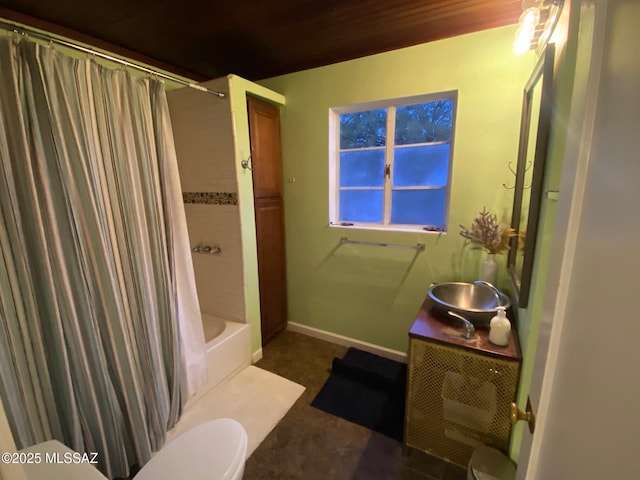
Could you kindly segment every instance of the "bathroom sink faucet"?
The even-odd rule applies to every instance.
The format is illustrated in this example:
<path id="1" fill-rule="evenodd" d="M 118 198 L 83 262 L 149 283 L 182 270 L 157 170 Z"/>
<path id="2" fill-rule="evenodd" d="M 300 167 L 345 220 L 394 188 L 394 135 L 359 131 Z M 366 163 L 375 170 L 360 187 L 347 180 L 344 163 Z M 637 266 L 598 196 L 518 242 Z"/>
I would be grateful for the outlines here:
<path id="1" fill-rule="evenodd" d="M 451 316 L 460 319 L 463 323 L 465 327 L 465 331 L 463 337 L 467 339 L 473 339 L 475 336 L 475 328 L 471 321 L 464 317 L 452 311 L 446 312 Z"/>
<path id="2" fill-rule="evenodd" d="M 473 282 L 474 286 L 481 285 L 485 286 L 491 289 L 493 292 L 496 298 L 497 302 L 497 306 L 501 306 L 501 292 L 494 285 L 489 282 L 482 280 L 477 280 Z"/>

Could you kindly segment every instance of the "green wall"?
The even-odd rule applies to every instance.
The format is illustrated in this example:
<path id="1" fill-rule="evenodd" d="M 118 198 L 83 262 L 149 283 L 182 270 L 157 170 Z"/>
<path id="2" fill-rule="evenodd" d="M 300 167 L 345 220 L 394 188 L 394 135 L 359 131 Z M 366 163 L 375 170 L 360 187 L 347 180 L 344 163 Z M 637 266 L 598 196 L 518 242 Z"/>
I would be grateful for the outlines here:
<path id="1" fill-rule="evenodd" d="M 400 351 L 406 351 L 408 330 L 430 284 L 436 282 L 475 279 L 481 259 L 480 252 L 463 249 L 463 239 L 458 235 L 460 223 L 468 225 L 484 205 L 507 223 L 511 215 L 512 192 L 502 185 L 512 185 L 514 179 L 506 165 L 516 160 L 522 92 L 524 84 L 535 62 L 533 53 L 518 58 L 511 52 L 516 27 L 505 27 L 457 37 L 265 80 L 260 83 L 284 95 L 288 101 L 281 111 L 285 199 L 289 321 L 298 323 Z M 449 225 L 448 234 L 368 231 L 328 226 L 328 139 L 329 109 L 335 106 L 458 89 L 457 123 L 455 135 Z M 357 240 L 414 244 L 419 242 L 427 244 L 425 252 L 357 245 L 339 245 L 341 235 Z M 508 287 L 508 279 L 502 267 L 498 280 L 499 286 Z"/>

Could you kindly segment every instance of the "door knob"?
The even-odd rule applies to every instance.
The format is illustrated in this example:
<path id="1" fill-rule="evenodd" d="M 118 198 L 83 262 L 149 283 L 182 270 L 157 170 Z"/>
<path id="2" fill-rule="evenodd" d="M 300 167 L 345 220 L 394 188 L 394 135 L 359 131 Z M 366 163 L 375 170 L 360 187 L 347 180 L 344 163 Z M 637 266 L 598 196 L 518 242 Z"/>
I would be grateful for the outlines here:
<path id="1" fill-rule="evenodd" d="M 535 428 L 535 415 L 532 409 L 531 404 L 528 397 L 527 404 L 525 412 L 518 408 L 517 404 L 514 402 L 511 403 L 510 410 L 510 416 L 512 425 L 515 425 L 519 421 L 523 420 L 527 422 L 529 426 L 529 430 L 533 435 Z"/>

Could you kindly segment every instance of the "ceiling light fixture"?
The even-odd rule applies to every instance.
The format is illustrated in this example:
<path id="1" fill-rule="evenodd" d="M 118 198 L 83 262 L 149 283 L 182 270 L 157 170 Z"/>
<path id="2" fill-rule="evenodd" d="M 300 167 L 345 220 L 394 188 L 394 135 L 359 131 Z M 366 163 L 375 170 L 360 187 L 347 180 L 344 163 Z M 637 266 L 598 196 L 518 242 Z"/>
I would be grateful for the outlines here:
<path id="1" fill-rule="evenodd" d="M 522 0 L 523 13 L 519 17 L 519 26 L 516 32 L 516 37 L 514 43 L 514 54 L 521 55 L 532 49 L 538 48 L 543 49 L 549 39 L 558 19 L 563 4 L 563 0 Z"/>

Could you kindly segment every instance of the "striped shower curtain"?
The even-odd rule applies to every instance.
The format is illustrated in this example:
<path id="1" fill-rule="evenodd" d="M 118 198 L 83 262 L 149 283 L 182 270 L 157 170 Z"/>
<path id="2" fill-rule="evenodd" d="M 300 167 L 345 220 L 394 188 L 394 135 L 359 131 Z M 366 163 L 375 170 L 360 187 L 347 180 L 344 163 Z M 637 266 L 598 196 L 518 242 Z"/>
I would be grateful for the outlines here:
<path id="1" fill-rule="evenodd" d="M 164 442 L 166 433 L 180 417 L 182 391 L 192 393 L 205 378 L 204 347 L 174 150 L 164 89 L 159 81 L 134 78 L 125 71 L 103 68 L 90 59 L 73 59 L 47 46 L 11 37 L 0 38 L 0 393 L 18 448 L 55 438 L 79 452 L 98 452 L 99 467 L 109 478 L 128 476 L 130 464 L 143 465 Z M 203 348 L 185 353 L 184 339 Z M 184 326 L 186 316 L 197 326 Z"/>

